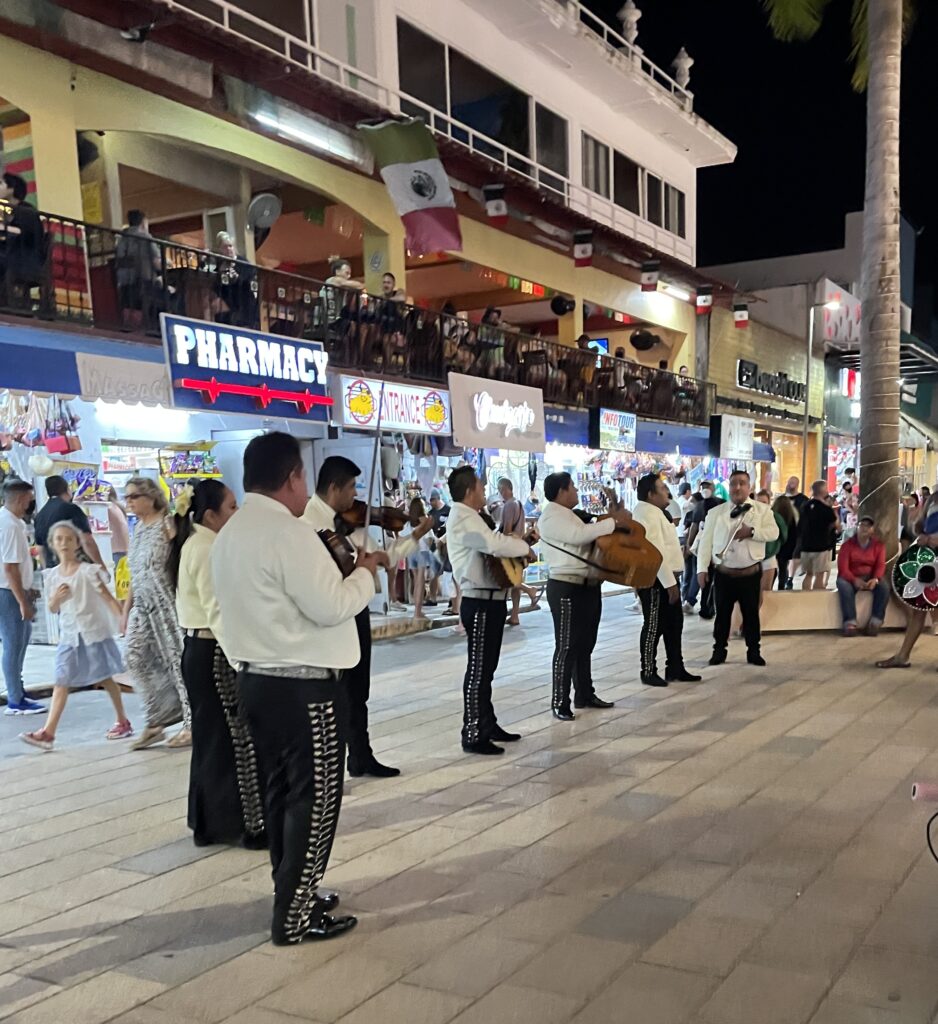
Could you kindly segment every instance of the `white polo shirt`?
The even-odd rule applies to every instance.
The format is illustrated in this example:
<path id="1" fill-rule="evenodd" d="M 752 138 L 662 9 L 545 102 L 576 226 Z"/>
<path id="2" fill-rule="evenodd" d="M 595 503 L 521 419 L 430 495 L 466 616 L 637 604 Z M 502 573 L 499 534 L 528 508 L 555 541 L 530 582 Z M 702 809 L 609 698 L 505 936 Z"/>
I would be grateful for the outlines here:
<path id="1" fill-rule="evenodd" d="M 34 573 L 33 560 L 30 553 L 28 531 L 25 522 L 11 513 L 7 508 L 3 507 L 0 511 L 0 566 L 15 564 L 19 566 L 23 588 L 27 591 L 32 590 L 34 583 Z M 0 575 L 0 589 L 11 589 L 4 571 Z"/>

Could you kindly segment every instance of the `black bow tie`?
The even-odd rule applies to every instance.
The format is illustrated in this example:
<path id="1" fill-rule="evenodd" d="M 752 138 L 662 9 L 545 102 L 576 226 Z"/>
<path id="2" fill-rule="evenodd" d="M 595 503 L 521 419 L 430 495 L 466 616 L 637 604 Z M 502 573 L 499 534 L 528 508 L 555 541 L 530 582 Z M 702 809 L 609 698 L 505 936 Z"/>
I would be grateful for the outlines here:
<path id="1" fill-rule="evenodd" d="M 730 518 L 734 519 L 744 514 L 752 508 L 751 504 L 745 502 L 745 504 L 737 506 L 730 512 Z"/>

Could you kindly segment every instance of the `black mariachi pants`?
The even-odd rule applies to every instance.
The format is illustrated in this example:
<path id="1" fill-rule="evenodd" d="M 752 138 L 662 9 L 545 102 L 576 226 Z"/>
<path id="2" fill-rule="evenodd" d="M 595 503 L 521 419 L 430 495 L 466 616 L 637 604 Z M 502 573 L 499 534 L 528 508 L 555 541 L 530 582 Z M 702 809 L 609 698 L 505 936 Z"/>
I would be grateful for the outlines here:
<path id="1" fill-rule="evenodd" d="M 463 689 L 464 703 L 463 744 L 473 744 L 488 741 L 497 723 L 492 698 L 492 684 L 499 660 L 507 612 L 507 600 L 491 600 L 463 596 L 460 608 L 460 617 L 467 634 L 468 660 Z"/>
<path id="2" fill-rule="evenodd" d="M 300 942 L 304 934 L 321 919 L 323 910 L 316 894 L 329 859 L 338 821 L 344 780 L 345 728 L 346 705 L 344 687 L 339 679 L 310 680 L 268 676 L 245 672 L 237 680 L 266 781 L 266 822 L 275 891 L 272 932 L 275 943 Z"/>
<path id="3" fill-rule="evenodd" d="M 680 601 L 670 604 L 667 591 L 657 579 L 653 587 L 638 590 L 644 618 L 640 639 L 641 672 L 644 677 L 657 673 L 657 651 L 659 640 L 664 637 L 667 671 L 678 672 L 684 667 L 682 648 L 683 612 Z"/>
<path id="4" fill-rule="evenodd" d="M 238 696 L 234 672 L 214 638 L 185 637 L 181 669 L 192 712 L 192 746 L 188 803 L 188 824 L 199 844 L 246 842 L 252 849 L 261 846 L 264 840 L 263 789 L 251 736 Z"/>
<path id="5" fill-rule="evenodd" d="M 368 719 L 368 703 L 370 691 L 371 656 L 372 650 L 370 612 L 366 606 L 355 618 L 361 654 L 359 664 L 343 673 L 343 684 L 347 696 L 348 710 L 348 761 L 352 768 L 365 767 L 373 757 L 369 736 Z"/>
<path id="6" fill-rule="evenodd" d="M 595 693 L 591 673 L 591 656 L 597 640 L 602 608 L 601 587 L 597 585 L 576 584 L 559 580 L 549 580 L 546 591 L 554 625 L 555 647 L 552 665 L 552 708 L 569 710 L 571 685 L 573 684 L 575 703 L 586 704 Z"/>
<path id="7" fill-rule="evenodd" d="M 722 652 L 726 650 L 730 632 L 733 607 L 738 602 L 742 616 L 742 628 L 748 652 L 752 654 L 760 654 L 761 632 L 759 613 L 759 601 L 761 589 L 761 565 L 758 570 L 745 575 L 730 575 L 716 570 L 713 574 L 716 614 L 714 625 L 714 652 Z"/>

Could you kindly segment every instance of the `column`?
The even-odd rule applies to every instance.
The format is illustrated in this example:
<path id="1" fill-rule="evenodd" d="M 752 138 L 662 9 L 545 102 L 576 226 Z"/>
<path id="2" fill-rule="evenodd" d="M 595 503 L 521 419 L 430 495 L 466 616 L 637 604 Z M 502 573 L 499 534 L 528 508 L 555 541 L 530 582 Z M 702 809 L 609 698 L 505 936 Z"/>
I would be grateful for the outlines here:
<path id="1" fill-rule="evenodd" d="M 83 209 L 76 140 L 76 129 L 70 111 L 44 108 L 36 111 L 29 111 L 35 169 L 38 206 L 43 211 L 78 220 L 82 219 Z"/>
<path id="2" fill-rule="evenodd" d="M 363 232 L 363 248 L 364 278 L 367 292 L 380 295 L 382 275 L 389 272 L 394 274 L 399 288 L 406 290 L 406 269 L 403 224 L 386 233 L 366 223 Z"/>

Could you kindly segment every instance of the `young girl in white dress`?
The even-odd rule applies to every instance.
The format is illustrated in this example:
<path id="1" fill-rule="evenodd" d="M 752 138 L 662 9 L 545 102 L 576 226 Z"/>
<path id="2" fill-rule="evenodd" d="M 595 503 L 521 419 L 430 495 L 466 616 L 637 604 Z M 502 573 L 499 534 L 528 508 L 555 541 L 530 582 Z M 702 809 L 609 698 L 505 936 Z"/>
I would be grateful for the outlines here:
<path id="1" fill-rule="evenodd" d="M 48 717 L 42 729 L 21 734 L 20 738 L 26 743 L 46 751 L 53 750 L 57 728 L 71 689 L 99 685 L 109 694 L 118 720 L 106 734 L 108 740 L 130 738 L 134 733 L 125 712 L 119 687 L 112 677 L 124 670 L 123 660 L 114 638 L 118 628 L 120 605 L 108 590 L 106 578 L 100 567 L 80 561 L 81 535 L 70 522 L 59 522 L 49 532 L 49 543 L 60 563 L 47 573 L 45 582 L 49 610 L 59 614 L 60 641 L 56 652 L 54 689 Z"/>

